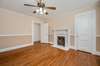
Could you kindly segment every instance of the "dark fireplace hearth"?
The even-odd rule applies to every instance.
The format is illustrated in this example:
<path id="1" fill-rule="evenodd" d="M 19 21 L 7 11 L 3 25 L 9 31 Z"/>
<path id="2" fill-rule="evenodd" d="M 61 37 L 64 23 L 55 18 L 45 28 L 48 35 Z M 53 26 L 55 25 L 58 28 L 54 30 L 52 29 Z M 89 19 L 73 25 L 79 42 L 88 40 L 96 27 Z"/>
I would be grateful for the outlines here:
<path id="1" fill-rule="evenodd" d="M 57 36 L 57 44 L 63 46 L 65 46 L 65 37 L 63 36 Z"/>

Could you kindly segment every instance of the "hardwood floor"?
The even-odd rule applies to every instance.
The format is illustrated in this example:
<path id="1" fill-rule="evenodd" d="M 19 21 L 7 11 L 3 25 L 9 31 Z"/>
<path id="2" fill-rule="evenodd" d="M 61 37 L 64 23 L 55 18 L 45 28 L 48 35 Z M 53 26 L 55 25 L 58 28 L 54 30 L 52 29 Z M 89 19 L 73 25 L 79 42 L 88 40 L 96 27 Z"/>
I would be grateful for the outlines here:
<path id="1" fill-rule="evenodd" d="M 18 49 L 13 51 L 2 53 L 0 55 L 0 66 L 100 66 L 100 65 L 97 64 L 98 61 L 96 59 L 97 57 L 91 54 L 86 53 L 78 51 L 73 50 L 65 51 L 55 48 L 54 48 L 47 44 L 35 44 L 34 46 L 26 47 L 27 48 Z"/>

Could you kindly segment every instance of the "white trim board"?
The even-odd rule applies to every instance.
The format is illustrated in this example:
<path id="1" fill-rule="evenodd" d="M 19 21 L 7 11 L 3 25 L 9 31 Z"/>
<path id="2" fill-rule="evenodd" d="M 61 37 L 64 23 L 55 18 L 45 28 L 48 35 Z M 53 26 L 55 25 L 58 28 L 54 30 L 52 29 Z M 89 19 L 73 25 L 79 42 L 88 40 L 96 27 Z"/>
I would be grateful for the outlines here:
<path id="1" fill-rule="evenodd" d="M 93 53 L 91 54 L 98 55 L 100 56 L 100 52 L 96 51 L 97 52 L 91 52 Z"/>
<path id="2" fill-rule="evenodd" d="M 5 35 L 0 35 L 1 37 L 4 36 L 31 36 L 33 34 L 9 34 Z"/>
<path id="3" fill-rule="evenodd" d="M 99 55 L 100 57 L 100 52 L 98 51 L 93 51 L 81 50 L 84 51 L 89 52 L 93 54 L 94 55 Z M 78 49 L 72 46 L 69 46 L 68 50 L 69 49 L 79 50 L 81 49 Z"/>
<path id="4" fill-rule="evenodd" d="M 100 56 L 100 52 L 98 51 L 91 51 L 81 50 L 84 51 L 89 52 L 93 54 L 93 55 L 97 55 Z M 75 47 L 71 47 L 69 48 L 76 50 L 80 50 L 75 48 Z"/>
<path id="5" fill-rule="evenodd" d="M 29 44 L 21 45 L 10 47 L 2 49 L 0 49 L 0 53 L 9 51 L 21 48 L 30 46 L 34 45 L 31 43 Z"/>
<path id="6" fill-rule="evenodd" d="M 54 44 L 53 42 L 49 42 L 47 43 Z"/>

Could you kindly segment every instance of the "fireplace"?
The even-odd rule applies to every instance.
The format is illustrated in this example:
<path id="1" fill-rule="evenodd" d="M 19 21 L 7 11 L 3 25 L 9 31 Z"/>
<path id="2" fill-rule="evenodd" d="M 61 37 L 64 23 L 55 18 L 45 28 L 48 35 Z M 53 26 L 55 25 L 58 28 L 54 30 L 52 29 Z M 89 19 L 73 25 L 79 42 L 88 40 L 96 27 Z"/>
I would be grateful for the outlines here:
<path id="1" fill-rule="evenodd" d="M 65 46 L 65 37 L 63 36 L 57 36 L 57 44 L 61 46 Z"/>
<path id="2" fill-rule="evenodd" d="M 56 29 L 54 32 L 54 46 L 53 44 L 54 47 L 66 50 L 68 49 L 68 45 L 69 41 L 68 38 L 68 30 L 66 29 Z"/>

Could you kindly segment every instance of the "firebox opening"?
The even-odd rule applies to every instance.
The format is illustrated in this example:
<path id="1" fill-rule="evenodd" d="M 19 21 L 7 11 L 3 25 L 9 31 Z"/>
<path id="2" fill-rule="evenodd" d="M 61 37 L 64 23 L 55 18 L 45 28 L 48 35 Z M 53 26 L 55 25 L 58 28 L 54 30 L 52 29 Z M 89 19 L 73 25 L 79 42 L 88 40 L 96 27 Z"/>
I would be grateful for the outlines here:
<path id="1" fill-rule="evenodd" d="M 58 36 L 57 39 L 57 44 L 63 46 L 65 46 L 65 37 L 63 36 Z"/>

